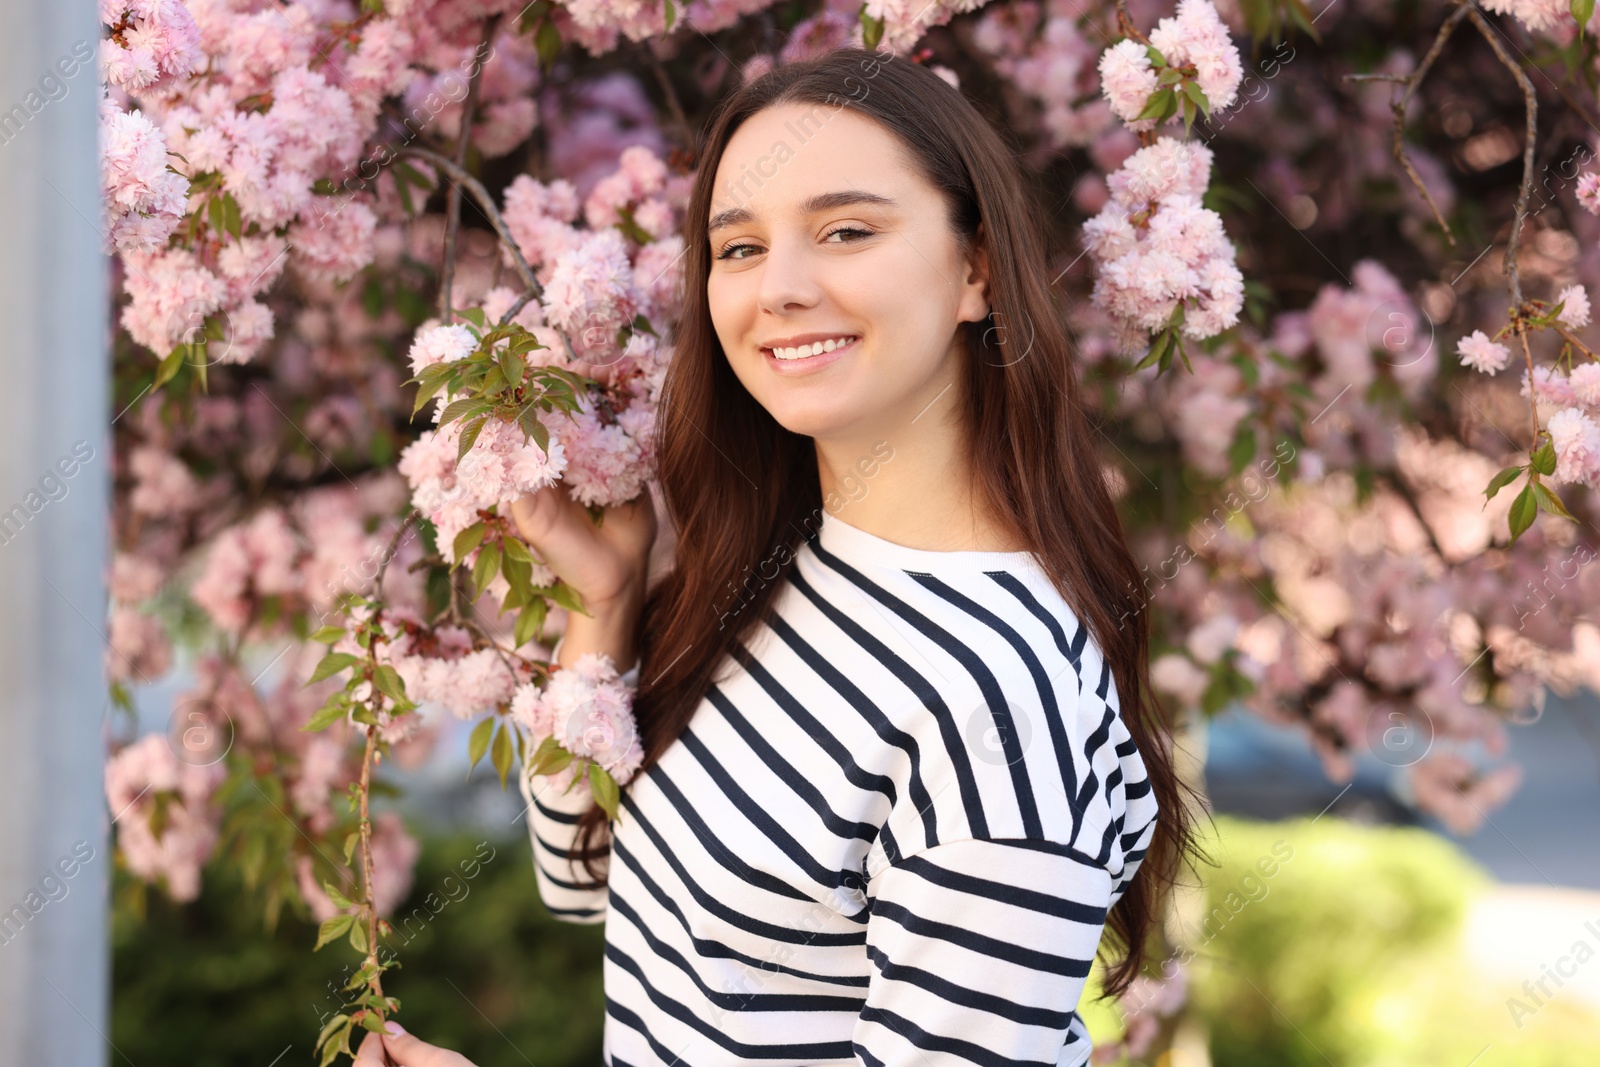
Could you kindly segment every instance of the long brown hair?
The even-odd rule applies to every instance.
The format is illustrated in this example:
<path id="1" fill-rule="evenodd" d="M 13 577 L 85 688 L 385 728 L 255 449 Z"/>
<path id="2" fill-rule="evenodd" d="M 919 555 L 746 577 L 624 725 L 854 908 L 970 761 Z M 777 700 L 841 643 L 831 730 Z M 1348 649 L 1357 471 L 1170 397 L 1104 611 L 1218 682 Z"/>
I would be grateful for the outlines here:
<path id="1" fill-rule="evenodd" d="M 648 767 L 678 738 L 710 685 L 734 663 L 729 651 L 767 615 L 800 542 L 812 531 L 823 507 L 813 440 L 781 427 L 736 379 L 713 328 L 706 293 L 711 261 L 707 227 L 714 180 L 724 149 L 737 127 L 763 109 L 785 103 L 852 107 L 896 136 L 949 205 L 949 221 L 965 253 L 983 245 L 989 266 L 990 320 L 964 324 L 968 352 L 963 413 L 975 475 L 992 513 L 1008 518 L 1097 642 L 1111 667 L 1126 724 L 1142 756 L 1160 811 L 1155 837 L 1135 877 L 1107 918 L 1107 928 L 1123 957 L 1107 973 L 1106 994 L 1121 993 L 1142 968 L 1147 938 L 1193 841 L 1192 820 L 1173 761 L 1170 720 L 1148 683 L 1148 624 L 1141 578 L 1097 457 L 1095 434 L 1081 406 L 1069 334 L 1053 299 L 1036 213 L 1011 147 L 961 94 L 926 67 L 871 51 L 846 47 L 808 61 L 781 66 L 746 84 L 719 103 L 696 148 L 697 173 L 684 223 L 684 302 L 658 412 L 659 484 L 678 537 L 674 567 L 650 588 L 643 613 L 641 683 L 635 705 Z M 594 878 L 603 879 L 605 817 L 595 807 L 583 817 L 576 854 Z"/>

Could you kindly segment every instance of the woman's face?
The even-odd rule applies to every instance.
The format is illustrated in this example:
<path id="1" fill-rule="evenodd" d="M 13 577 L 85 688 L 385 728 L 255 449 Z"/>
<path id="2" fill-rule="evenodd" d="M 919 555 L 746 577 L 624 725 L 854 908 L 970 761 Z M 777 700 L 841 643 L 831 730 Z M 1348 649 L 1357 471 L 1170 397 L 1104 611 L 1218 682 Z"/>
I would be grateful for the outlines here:
<path id="1" fill-rule="evenodd" d="M 710 206 L 711 267 L 706 288 L 713 325 L 733 371 L 753 397 L 787 430 L 820 439 L 871 437 L 909 424 L 956 379 L 962 356 L 959 322 L 983 320 L 988 313 L 981 254 L 975 267 L 964 262 L 940 193 L 905 159 L 895 135 L 845 106 L 786 104 L 760 111 L 737 128 L 720 160 Z M 795 348 L 813 349 L 825 341 L 820 353 L 796 358 Z"/>

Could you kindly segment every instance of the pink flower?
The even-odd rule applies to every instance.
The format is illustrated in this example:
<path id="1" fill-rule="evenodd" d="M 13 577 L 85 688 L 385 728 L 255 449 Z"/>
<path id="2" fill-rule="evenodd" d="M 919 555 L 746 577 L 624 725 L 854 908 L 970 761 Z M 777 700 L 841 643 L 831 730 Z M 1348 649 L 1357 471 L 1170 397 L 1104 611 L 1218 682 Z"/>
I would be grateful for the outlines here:
<path id="1" fill-rule="evenodd" d="M 106 763 L 105 780 L 107 800 L 118 829 L 118 845 L 132 873 L 149 882 L 164 880 L 168 894 L 176 901 L 193 900 L 199 893 L 200 872 L 216 842 L 218 813 L 211 804 L 211 795 L 226 774 L 220 763 L 201 766 L 179 761 L 167 739 L 160 734 L 150 734 L 121 750 Z M 164 816 L 159 835 L 151 825 L 160 802 Z"/>
<path id="2" fill-rule="evenodd" d="M 1580 329 L 1590 322 L 1590 305 L 1584 286 L 1574 285 L 1564 289 L 1557 295 L 1556 302 L 1562 305 L 1562 310 L 1558 317 L 1560 322 L 1572 329 Z"/>
<path id="3" fill-rule="evenodd" d="M 1102 90 L 1114 113 L 1125 122 L 1133 123 L 1157 88 L 1157 78 L 1145 46 L 1130 38 L 1125 38 L 1106 50 L 1101 56 L 1098 69 L 1102 80 Z M 1145 127 L 1154 126 L 1149 120 L 1144 120 Z"/>
<path id="4" fill-rule="evenodd" d="M 1575 194 L 1579 204 L 1587 210 L 1594 214 L 1600 215 L 1600 172 L 1587 172 L 1580 177 L 1575 190 Z"/>
<path id="5" fill-rule="evenodd" d="M 630 779 L 644 757 L 632 713 L 632 687 L 622 681 L 608 656 L 590 653 L 579 657 L 570 668 L 556 670 L 542 690 L 529 684 L 517 692 L 512 704 L 513 715 L 530 732 L 530 739 L 535 748 L 549 736 L 575 756 L 595 761 L 622 784 Z"/>
<path id="6" fill-rule="evenodd" d="M 1494 374 L 1505 367 L 1510 357 L 1510 352 L 1505 346 L 1491 340 L 1480 330 L 1474 330 L 1471 334 L 1461 339 L 1458 343 L 1457 351 L 1463 364 L 1487 374 Z"/>
<path id="7" fill-rule="evenodd" d="M 1551 415 L 1548 421 L 1548 428 L 1557 459 L 1555 476 L 1558 481 L 1579 484 L 1594 484 L 1600 481 L 1600 427 L 1587 414 L 1576 408 L 1568 408 Z"/>

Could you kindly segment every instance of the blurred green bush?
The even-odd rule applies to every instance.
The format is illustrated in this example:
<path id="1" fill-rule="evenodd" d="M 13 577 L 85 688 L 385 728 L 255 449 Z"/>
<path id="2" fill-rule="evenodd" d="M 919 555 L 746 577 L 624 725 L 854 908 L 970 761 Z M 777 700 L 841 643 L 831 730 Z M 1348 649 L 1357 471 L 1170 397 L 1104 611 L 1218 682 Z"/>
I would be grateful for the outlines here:
<path id="1" fill-rule="evenodd" d="M 539 902 L 527 838 L 486 842 L 480 835 L 426 836 L 409 900 L 397 911 L 389 943 L 402 965 L 385 984 L 385 991 L 401 1000 L 400 1022 L 427 1041 L 460 1051 L 480 1067 L 591 1067 L 600 1062 L 604 1004 L 601 982 L 603 929 L 555 922 Z M 233 873 L 215 863 L 207 869 L 201 898 L 179 907 L 151 891 L 144 920 L 136 915 L 137 889 L 120 869 L 113 933 L 112 1042 L 130 1063 L 218 1067 L 270 1067 L 293 1067 L 316 1062 L 311 1052 L 323 1015 L 338 1009 L 337 992 L 359 960 L 343 940 L 313 953 L 316 925 L 285 912 L 271 933 L 265 931 L 261 912 Z"/>
<path id="2" fill-rule="evenodd" d="M 1190 1015 L 1201 1026 L 1215 1067 L 1572 1067 L 1600 1063 L 1600 1016 L 1574 995 L 1553 999 L 1519 1028 L 1506 1004 L 1529 974 L 1486 975 L 1466 955 L 1461 939 L 1463 921 L 1474 900 L 1493 886 L 1489 876 L 1451 842 L 1425 829 L 1360 825 L 1331 817 L 1267 823 L 1220 816 L 1205 846 L 1218 866 L 1201 868 L 1205 890 L 1180 917 L 1189 936 Z M 1085 1016 L 1097 1043 L 1121 1033 L 1116 1014 L 1103 1006 Z"/>

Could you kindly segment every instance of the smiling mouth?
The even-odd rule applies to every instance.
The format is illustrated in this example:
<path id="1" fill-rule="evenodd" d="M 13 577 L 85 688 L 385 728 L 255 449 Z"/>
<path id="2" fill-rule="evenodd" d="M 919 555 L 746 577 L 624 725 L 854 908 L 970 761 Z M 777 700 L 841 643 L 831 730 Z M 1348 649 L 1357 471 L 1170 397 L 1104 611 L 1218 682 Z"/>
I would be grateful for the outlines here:
<path id="1" fill-rule="evenodd" d="M 780 361 L 797 360 L 833 351 L 859 340 L 859 335 L 841 335 L 843 336 L 806 345 L 782 348 L 761 348 L 762 352 Z"/>

